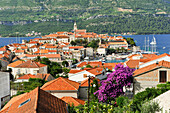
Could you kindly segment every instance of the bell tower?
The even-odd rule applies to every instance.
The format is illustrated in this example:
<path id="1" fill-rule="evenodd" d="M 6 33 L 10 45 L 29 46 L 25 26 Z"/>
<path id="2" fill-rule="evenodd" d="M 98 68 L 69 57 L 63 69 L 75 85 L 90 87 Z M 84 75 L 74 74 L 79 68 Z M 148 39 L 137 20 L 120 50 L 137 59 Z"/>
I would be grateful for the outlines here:
<path id="1" fill-rule="evenodd" d="M 74 24 L 74 30 L 73 28 L 74 31 L 77 30 L 77 25 L 75 21 Z"/>

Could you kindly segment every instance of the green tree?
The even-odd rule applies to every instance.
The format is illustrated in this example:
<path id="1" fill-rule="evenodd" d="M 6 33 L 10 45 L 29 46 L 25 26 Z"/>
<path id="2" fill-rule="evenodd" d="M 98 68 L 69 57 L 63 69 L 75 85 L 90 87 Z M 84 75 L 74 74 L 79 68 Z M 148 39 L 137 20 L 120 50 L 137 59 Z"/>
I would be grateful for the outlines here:
<path id="1" fill-rule="evenodd" d="M 41 62 L 41 60 L 40 56 L 36 56 L 38 57 L 33 61 L 40 62 Z"/>
<path id="2" fill-rule="evenodd" d="M 76 64 L 77 62 L 78 64 L 78 60 L 77 59 L 73 59 L 72 61 L 72 65 Z"/>
<path id="3" fill-rule="evenodd" d="M 99 41 L 97 40 L 92 40 L 88 45 L 88 47 L 92 47 L 93 49 L 97 49 L 99 46 Z"/>
<path id="4" fill-rule="evenodd" d="M 76 42 L 75 41 L 71 41 L 71 45 L 75 46 L 76 44 Z"/>
<path id="5" fill-rule="evenodd" d="M 116 50 L 112 48 L 108 48 L 110 49 L 107 49 L 107 54 L 111 54 L 116 52 Z"/>
<path id="6" fill-rule="evenodd" d="M 141 103 L 140 111 L 141 109 L 141 113 L 151 113 L 160 112 L 161 111 L 161 107 L 160 107 L 158 102 L 154 101 L 150 101 L 146 102 L 142 104 Z"/>
<path id="7" fill-rule="evenodd" d="M 63 61 L 62 64 L 64 67 L 68 67 L 69 65 L 70 64 L 66 61 Z"/>
<path id="8" fill-rule="evenodd" d="M 87 66 L 86 64 L 86 68 L 94 68 L 92 66 L 88 64 Z"/>
<path id="9" fill-rule="evenodd" d="M 41 63 L 46 65 L 50 65 L 51 61 L 47 58 L 42 58 L 40 62 Z"/>
<path id="10" fill-rule="evenodd" d="M 53 76 L 55 77 L 57 75 L 55 74 L 62 73 L 62 66 L 59 64 L 55 62 L 52 62 L 50 66 L 49 65 L 49 70 L 50 72 L 49 73 Z"/>
<path id="11" fill-rule="evenodd" d="M 70 69 L 69 69 L 65 67 L 63 68 L 62 69 L 65 74 L 65 75 L 69 73 Z"/>
<path id="12" fill-rule="evenodd" d="M 123 47 L 121 47 L 121 52 L 125 52 L 125 48 Z"/>

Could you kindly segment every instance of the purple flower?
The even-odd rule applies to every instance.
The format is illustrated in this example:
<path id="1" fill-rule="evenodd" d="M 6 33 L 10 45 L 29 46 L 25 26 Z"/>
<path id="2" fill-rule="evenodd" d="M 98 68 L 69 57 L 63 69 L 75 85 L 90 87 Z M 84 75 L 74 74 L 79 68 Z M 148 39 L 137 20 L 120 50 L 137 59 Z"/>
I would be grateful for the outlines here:
<path id="1" fill-rule="evenodd" d="M 103 80 L 99 83 L 101 83 L 101 87 L 100 85 L 99 90 L 94 93 L 95 96 L 96 94 L 100 102 L 106 102 L 110 97 L 115 98 L 123 94 L 124 94 L 123 89 L 124 85 L 125 86 L 129 87 L 131 85 L 132 79 L 131 80 L 132 76 L 132 75 L 134 71 L 134 69 L 130 69 L 129 67 L 124 67 L 123 65 L 119 64 L 115 66 L 115 71 L 107 75 L 107 79 L 105 80 Z"/>

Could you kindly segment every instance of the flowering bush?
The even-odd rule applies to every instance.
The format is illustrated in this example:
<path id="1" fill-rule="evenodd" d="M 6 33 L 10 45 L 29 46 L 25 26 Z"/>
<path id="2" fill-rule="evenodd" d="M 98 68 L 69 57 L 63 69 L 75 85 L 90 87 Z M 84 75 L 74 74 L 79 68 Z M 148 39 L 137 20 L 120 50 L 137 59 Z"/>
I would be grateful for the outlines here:
<path id="1" fill-rule="evenodd" d="M 129 67 L 124 67 L 123 65 L 119 64 L 115 66 L 115 71 L 114 71 L 111 73 L 107 75 L 107 79 L 106 80 L 102 80 L 101 83 L 101 87 L 100 85 L 99 90 L 94 93 L 98 98 L 101 103 L 101 101 L 103 102 L 107 102 L 108 100 L 111 101 L 111 99 L 115 98 L 123 94 L 124 94 L 123 89 L 124 85 L 125 87 L 129 87 L 131 85 L 132 81 L 132 75 L 134 71 L 134 69 L 130 69 Z"/>

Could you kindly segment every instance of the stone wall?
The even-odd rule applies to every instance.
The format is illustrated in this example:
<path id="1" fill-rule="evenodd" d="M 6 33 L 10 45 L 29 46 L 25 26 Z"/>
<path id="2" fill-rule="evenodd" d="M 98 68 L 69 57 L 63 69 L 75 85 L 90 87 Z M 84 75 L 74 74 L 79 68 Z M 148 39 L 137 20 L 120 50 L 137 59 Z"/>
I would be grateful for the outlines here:
<path id="1" fill-rule="evenodd" d="M 159 68 L 159 69 L 152 71 L 146 73 L 135 77 L 135 85 L 134 83 L 135 90 L 135 94 L 139 92 L 143 91 L 147 88 L 156 87 L 158 83 L 159 84 L 160 84 L 159 79 L 159 71 L 163 71 L 166 70 L 167 72 L 167 81 L 170 81 L 170 69 L 164 68 Z"/>

